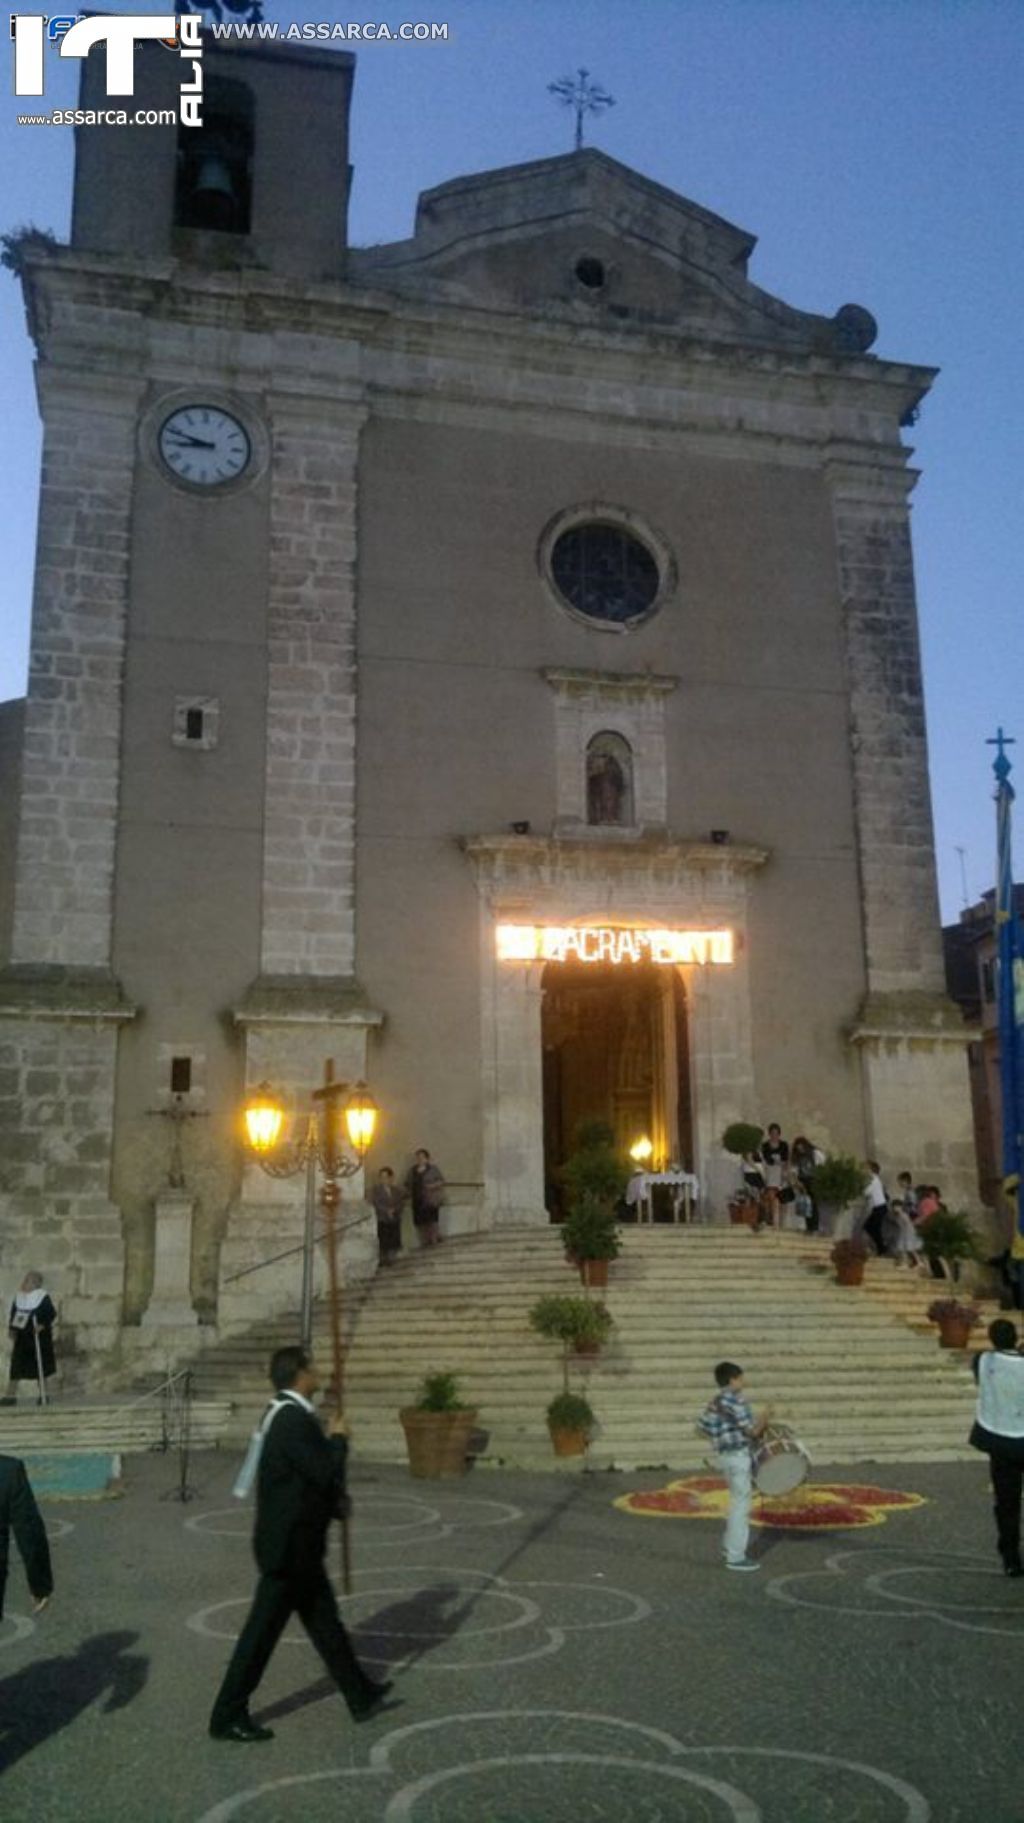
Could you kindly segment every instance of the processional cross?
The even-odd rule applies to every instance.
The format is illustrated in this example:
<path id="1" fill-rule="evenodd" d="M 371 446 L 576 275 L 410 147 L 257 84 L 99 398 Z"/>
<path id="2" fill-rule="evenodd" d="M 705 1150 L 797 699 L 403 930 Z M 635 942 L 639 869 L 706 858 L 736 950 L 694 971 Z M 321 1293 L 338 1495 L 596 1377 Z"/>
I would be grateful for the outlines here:
<path id="1" fill-rule="evenodd" d="M 561 104 L 575 111 L 575 150 L 581 149 L 583 144 L 583 120 L 585 114 L 598 114 L 615 105 L 615 98 L 596 83 L 591 82 L 588 70 L 580 67 L 575 77 L 567 76 L 548 84 L 548 92 L 555 96 Z"/>

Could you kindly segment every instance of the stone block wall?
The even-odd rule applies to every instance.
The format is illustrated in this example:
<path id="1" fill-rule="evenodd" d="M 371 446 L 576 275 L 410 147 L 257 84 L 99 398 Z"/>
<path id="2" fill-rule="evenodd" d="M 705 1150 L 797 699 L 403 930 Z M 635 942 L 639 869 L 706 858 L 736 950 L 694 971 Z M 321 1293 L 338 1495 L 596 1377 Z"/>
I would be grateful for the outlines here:
<path id="1" fill-rule="evenodd" d="M 66 1378 L 97 1383 L 96 1361 L 115 1347 L 120 1332 L 125 1254 L 120 1213 L 109 1197 L 116 1027 L 110 1022 L 14 1019 L 0 1022 L 0 1270 L 4 1299 L 10 1299 L 27 1269 L 41 1270 L 61 1312 L 57 1343 Z"/>

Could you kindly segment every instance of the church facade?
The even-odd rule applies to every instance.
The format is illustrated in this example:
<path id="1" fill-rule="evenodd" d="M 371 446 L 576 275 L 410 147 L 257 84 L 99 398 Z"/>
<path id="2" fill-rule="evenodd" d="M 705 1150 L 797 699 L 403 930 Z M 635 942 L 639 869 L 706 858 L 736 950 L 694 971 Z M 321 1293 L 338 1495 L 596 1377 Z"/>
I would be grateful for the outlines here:
<path id="1" fill-rule="evenodd" d="M 594 1114 L 698 1175 L 705 1212 L 721 1217 L 732 1169 L 718 1142 L 730 1120 L 754 1118 L 940 1182 L 951 1202 L 970 1198 L 974 1174 L 963 1024 L 944 991 L 908 506 L 915 476 L 902 435 L 934 373 L 871 353 L 875 325 L 858 305 L 821 318 L 769 297 L 747 277 L 753 237 L 593 149 L 455 180 L 421 196 L 409 240 L 358 250 L 346 245 L 351 57 L 277 46 L 208 50 L 203 129 L 79 132 L 71 244 L 26 239 L 20 253 L 45 434 L 29 690 L 2 720 L 9 817 L 0 1004 L 0 1225 L 4 1268 L 45 1267 L 81 1351 L 113 1364 L 148 1345 L 182 1353 L 199 1322 L 224 1329 L 295 1303 L 295 1262 L 250 1271 L 301 1235 L 301 1187 L 265 1178 L 244 1156 L 239 1116 L 248 1088 L 270 1080 L 301 1110 L 328 1056 L 341 1076 L 368 1079 L 382 1112 L 370 1169 L 429 1147 L 447 1175 L 452 1228 L 547 1222 L 576 1121 Z M 136 55 L 141 103 L 172 102 L 177 63 L 148 45 Z"/>

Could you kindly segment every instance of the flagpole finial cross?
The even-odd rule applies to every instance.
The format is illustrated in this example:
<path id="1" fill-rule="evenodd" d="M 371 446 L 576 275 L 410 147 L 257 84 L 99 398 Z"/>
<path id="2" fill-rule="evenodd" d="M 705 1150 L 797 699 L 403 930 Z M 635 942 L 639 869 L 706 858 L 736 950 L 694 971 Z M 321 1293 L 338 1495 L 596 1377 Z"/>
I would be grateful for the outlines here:
<path id="1" fill-rule="evenodd" d="M 986 744 L 997 746 L 997 755 L 993 762 L 993 769 L 1000 784 L 1005 783 L 1008 779 L 1012 766 L 1010 761 L 1005 752 L 1007 746 L 1016 744 L 1015 737 L 1005 735 L 1001 725 L 995 737 L 991 737 L 986 740 Z"/>

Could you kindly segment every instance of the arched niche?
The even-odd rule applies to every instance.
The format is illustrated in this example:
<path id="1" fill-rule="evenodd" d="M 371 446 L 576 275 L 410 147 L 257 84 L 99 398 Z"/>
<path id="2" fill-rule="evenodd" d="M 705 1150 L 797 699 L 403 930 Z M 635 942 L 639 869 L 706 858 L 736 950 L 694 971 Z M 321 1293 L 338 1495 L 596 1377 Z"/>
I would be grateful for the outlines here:
<path id="1" fill-rule="evenodd" d="M 586 813 L 588 826 L 631 827 L 635 820 L 633 751 L 628 741 L 620 734 L 611 730 L 603 730 L 594 735 L 588 743 L 586 751 Z"/>

